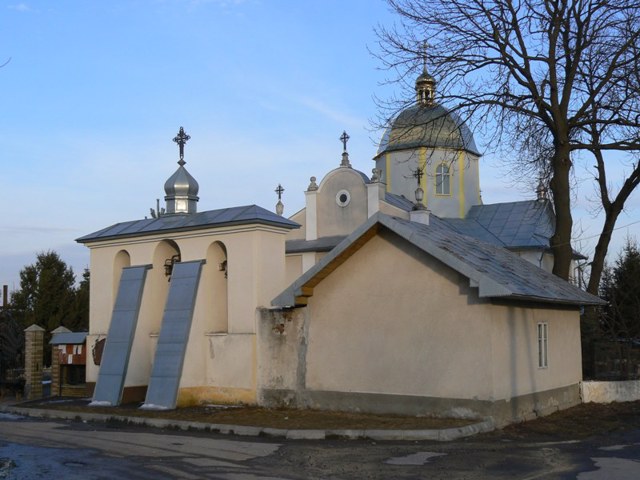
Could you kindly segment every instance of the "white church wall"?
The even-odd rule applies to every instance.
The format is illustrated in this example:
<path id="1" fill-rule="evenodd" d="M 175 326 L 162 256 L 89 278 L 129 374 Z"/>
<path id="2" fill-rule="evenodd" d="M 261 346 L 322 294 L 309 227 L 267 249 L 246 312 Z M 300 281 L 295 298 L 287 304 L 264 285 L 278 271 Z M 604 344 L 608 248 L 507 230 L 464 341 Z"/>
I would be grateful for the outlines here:
<path id="1" fill-rule="evenodd" d="M 469 417 L 491 415 L 501 425 L 530 418 L 579 403 L 578 386 L 581 375 L 579 315 L 577 309 L 510 303 L 496 303 L 480 300 L 475 289 L 468 287 L 468 280 L 392 234 L 383 232 L 367 243 L 314 288 L 307 307 L 291 310 L 264 310 L 259 330 L 258 365 L 259 402 L 267 406 L 292 405 L 302 407 L 356 410 L 392 413 L 449 415 Z M 538 367 L 538 323 L 547 324 L 547 366 Z"/>
<path id="2" fill-rule="evenodd" d="M 107 336 L 118 286 L 114 287 L 115 279 L 120 277 L 118 270 L 125 266 L 138 265 L 148 265 L 153 264 L 153 255 L 157 242 L 150 243 L 112 242 L 102 242 L 90 249 L 90 269 L 92 277 L 90 288 L 90 317 L 89 334 L 87 342 L 88 348 L 92 347 L 96 341 Z M 151 331 L 150 326 L 143 323 L 140 336 L 134 346 L 142 348 L 142 351 L 132 355 L 132 360 L 138 361 L 131 370 L 126 379 L 125 386 L 131 385 L 139 380 L 149 368 L 149 351 L 141 337 L 148 336 Z M 147 273 L 147 282 L 141 306 L 141 314 L 145 305 L 145 293 L 147 297 L 147 310 L 153 294 L 147 293 L 149 284 L 159 283 L 151 279 L 158 275 L 159 268 L 157 265 Z M 88 383 L 94 383 L 97 379 L 99 367 L 88 361 L 86 377 Z M 129 258 L 129 265 L 122 259 L 126 254 Z"/>
<path id="3" fill-rule="evenodd" d="M 419 151 L 412 150 L 390 152 L 377 160 L 376 167 L 382 170 L 382 181 L 386 183 L 387 187 L 387 191 L 404 197 L 412 201 L 415 201 L 415 190 L 417 186 L 416 179 L 412 176 L 419 163 Z"/>
<path id="4" fill-rule="evenodd" d="M 169 284 L 164 268 L 165 261 L 180 252 L 175 243 L 169 240 L 163 240 L 145 244 L 139 243 L 129 247 L 132 265 L 140 265 L 150 263 L 154 266 L 148 271 L 144 287 L 138 320 L 133 341 L 125 382 L 125 388 L 146 386 L 150 377 L 153 356 L 157 339 L 151 341 L 151 336 L 159 334 L 165 302 L 168 294 Z M 152 255 L 149 262 L 149 255 L 150 251 Z"/>
<path id="5" fill-rule="evenodd" d="M 392 240 L 378 236 L 371 240 L 315 288 L 308 307 L 310 315 L 306 386 L 312 390 L 460 398 L 489 398 L 491 394 L 491 361 L 490 338 L 478 337 L 477 332 L 490 327 L 489 319 L 481 314 L 482 306 L 468 305 L 466 292 L 458 284 L 458 275 L 406 244 L 395 246 Z M 487 365 L 483 370 L 477 365 Z"/>
<path id="6" fill-rule="evenodd" d="M 209 397 L 232 401 L 255 402 L 255 333 L 256 309 L 269 303 L 274 296 L 286 287 L 284 241 L 286 230 L 267 226 L 250 225 L 244 226 L 167 234 L 164 239 L 158 235 L 92 245 L 91 256 L 92 285 L 90 328 L 90 342 L 107 334 L 115 297 L 111 288 L 117 271 L 124 263 L 122 251 L 126 251 L 131 265 L 153 264 L 147 275 L 124 388 L 145 387 L 148 382 L 169 286 L 164 267 L 164 261 L 179 253 L 182 261 L 205 259 L 197 297 L 181 383 L 179 403 Z M 92 383 L 97 379 L 98 367 L 89 366 L 86 379 Z M 226 251 L 227 278 L 223 280 L 225 272 L 220 269 Z M 220 306 L 226 296 L 226 308 Z"/>
<path id="7" fill-rule="evenodd" d="M 180 384 L 178 398 L 178 407 L 208 403 L 235 403 L 256 404 L 256 335 L 251 333 L 239 334 L 223 334 L 192 332 Z"/>
<path id="8" fill-rule="evenodd" d="M 318 238 L 329 236 L 347 235 L 368 219 L 367 200 L 367 192 L 363 177 L 355 170 L 346 167 L 342 167 L 329 172 L 322 181 L 317 192 L 316 200 L 317 204 L 317 234 Z M 340 198 L 346 199 L 344 202 Z"/>
<path id="9" fill-rule="evenodd" d="M 303 271 L 302 264 L 302 254 L 291 254 L 286 256 L 285 262 L 286 262 L 285 284 L 289 285 L 295 281 L 298 277 L 302 275 Z"/>
<path id="10" fill-rule="evenodd" d="M 553 255 L 543 254 L 545 253 L 538 250 L 512 250 L 512 252 L 536 266 L 545 270 L 551 273 L 553 265 Z"/>
<path id="11" fill-rule="evenodd" d="M 285 310 L 275 309 L 262 309 L 258 320 L 257 339 L 258 361 L 258 401 L 263 404 L 270 404 L 264 395 L 265 390 L 283 392 L 284 404 L 295 405 L 295 392 L 304 389 L 305 375 L 305 347 L 307 339 L 308 317 L 308 310 L 303 308 Z"/>
<path id="12" fill-rule="evenodd" d="M 205 251 L 212 264 L 203 273 L 199 287 L 193 321 L 180 386 L 178 404 L 185 405 L 209 401 L 255 403 L 255 371 L 256 365 L 255 342 L 255 325 L 256 309 L 269 303 L 272 297 L 285 287 L 284 230 L 259 227 L 247 227 L 233 231 L 224 231 L 214 235 L 192 238 L 181 245 L 195 257 Z M 213 240 L 226 249 L 227 269 L 226 287 L 228 327 L 226 332 L 215 331 L 214 325 L 215 306 L 211 299 L 220 293 L 207 291 L 215 286 L 211 280 L 224 275 L 211 253 Z"/>
<path id="13" fill-rule="evenodd" d="M 464 185 L 463 189 L 464 197 L 464 202 L 462 202 L 463 212 L 463 218 L 467 214 L 470 208 L 474 205 L 478 205 L 482 204 L 480 184 L 479 173 L 479 158 L 475 155 L 465 152 L 463 152 L 459 168 L 464 168 Z"/>
<path id="14" fill-rule="evenodd" d="M 306 239 L 306 209 L 304 208 L 290 216 L 289 219 L 299 224 L 300 224 L 300 228 L 290 230 L 287 234 L 287 240 L 298 239 Z"/>
<path id="15" fill-rule="evenodd" d="M 495 399 L 506 399 L 578 384 L 582 376 L 579 310 L 570 309 L 535 307 L 537 308 L 500 305 L 493 305 L 489 307 L 492 311 L 493 323 L 491 331 L 486 333 L 492 336 L 494 391 L 493 395 Z M 547 366 L 539 366 L 538 324 L 547 324 Z"/>
<path id="16" fill-rule="evenodd" d="M 382 179 L 387 183 L 387 191 L 402 196 L 415 202 L 415 191 L 417 187 L 417 181 L 413 174 L 419 167 L 425 174 L 421 180 L 420 184 L 425 194 L 425 206 L 435 214 L 442 217 L 453 218 L 463 218 L 471 207 L 480 203 L 480 195 L 478 157 L 461 150 L 418 148 L 420 149 L 395 151 L 386 154 L 377 161 L 377 167 L 387 170 Z M 438 194 L 436 184 L 439 179 L 436 175 L 438 165 L 444 165 L 449 168 L 449 194 Z"/>

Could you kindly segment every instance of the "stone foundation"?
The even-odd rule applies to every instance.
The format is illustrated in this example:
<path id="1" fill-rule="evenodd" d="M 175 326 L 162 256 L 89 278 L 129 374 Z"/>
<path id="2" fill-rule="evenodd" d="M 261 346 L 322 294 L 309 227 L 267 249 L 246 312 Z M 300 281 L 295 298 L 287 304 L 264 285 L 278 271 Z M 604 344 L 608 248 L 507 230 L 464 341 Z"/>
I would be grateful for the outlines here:
<path id="1" fill-rule="evenodd" d="M 274 390 L 262 390 L 259 403 L 263 406 L 275 408 L 279 407 L 308 408 L 324 410 L 403 415 L 477 419 L 492 418 L 498 427 L 528 420 L 580 404 L 579 384 L 517 397 L 508 401 L 504 400 L 495 401 L 468 399 L 458 399 L 349 392 Z"/>

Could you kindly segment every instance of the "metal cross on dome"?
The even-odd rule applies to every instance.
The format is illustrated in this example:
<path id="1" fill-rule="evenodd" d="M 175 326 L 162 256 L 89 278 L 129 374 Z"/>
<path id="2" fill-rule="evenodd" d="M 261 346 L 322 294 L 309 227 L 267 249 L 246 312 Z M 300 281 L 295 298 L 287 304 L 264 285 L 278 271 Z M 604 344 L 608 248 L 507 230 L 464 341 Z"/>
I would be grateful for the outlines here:
<path id="1" fill-rule="evenodd" d="M 279 184 L 275 191 L 278 195 L 278 200 L 281 200 L 281 196 L 285 189 Z"/>
<path id="2" fill-rule="evenodd" d="M 181 165 L 185 165 L 184 158 L 184 146 L 191 137 L 187 134 L 185 132 L 182 126 L 181 126 L 177 135 L 173 140 L 179 147 L 179 151 L 180 159 L 178 163 Z"/>
<path id="3" fill-rule="evenodd" d="M 427 73 L 427 63 L 428 49 L 429 45 L 427 41 L 428 40 L 423 40 L 421 48 L 422 49 L 423 71 L 423 72 Z"/>
<path id="4" fill-rule="evenodd" d="M 347 143 L 350 138 L 350 136 L 345 132 L 347 131 L 343 131 L 343 133 L 340 137 L 341 142 L 342 140 L 343 146 L 343 151 L 346 152 L 347 150 Z"/>

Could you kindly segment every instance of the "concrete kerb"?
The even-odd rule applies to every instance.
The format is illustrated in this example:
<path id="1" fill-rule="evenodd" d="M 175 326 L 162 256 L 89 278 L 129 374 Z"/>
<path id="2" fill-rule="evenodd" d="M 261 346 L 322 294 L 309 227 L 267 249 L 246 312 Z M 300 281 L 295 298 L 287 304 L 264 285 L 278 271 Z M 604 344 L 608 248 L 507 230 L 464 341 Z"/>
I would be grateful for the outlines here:
<path id="1" fill-rule="evenodd" d="M 85 422 L 95 422 L 104 423 L 113 422 L 157 428 L 167 428 L 185 430 L 207 431 L 223 434 L 233 434 L 241 436 L 265 436 L 295 440 L 320 440 L 328 438 L 355 439 L 421 441 L 425 440 L 438 441 L 451 441 L 491 431 L 496 428 L 495 422 L 490 418 L 474 424 L 456 428 L 429 430 L 337 429 L 283 429 L 264 427 L 221 424 L 143 417 L 67 411 L 18 407 L 9 405 L 0 405 L 0 412 L 36 418 L 47 419 L 77 420 Z"/>

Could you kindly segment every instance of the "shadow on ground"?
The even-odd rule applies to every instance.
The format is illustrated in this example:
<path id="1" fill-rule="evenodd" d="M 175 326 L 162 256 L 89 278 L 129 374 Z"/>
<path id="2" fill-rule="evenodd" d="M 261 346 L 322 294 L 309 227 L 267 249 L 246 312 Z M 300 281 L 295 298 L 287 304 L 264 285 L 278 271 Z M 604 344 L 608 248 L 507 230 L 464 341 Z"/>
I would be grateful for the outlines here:
<path id="1" fill-rule="evenodd" d="M 212 405 L 182 408 L 168 411 L 157 411 L 139 410 L 140 404 L 129 404 L 116 407 L 88 407 L 89 399 L 52 398 L 39 401 L 24 402 L 15 406 L 88 413 L 98 413 L 119 416 L 133 416 L 197 422 L 288 429 L 364 429 L 423 430 L 454 428 L 476 423 L 478 420 L 404 416 L 288 409 L 270 409 L 257 407 Z M 640 401 L 604 404 L 584 404 L 524 423 L 511 425 L 501 430 L 483 435 L 499 435 L 513 440 L 521 438 L 547 440 L 581 439 L 595 435 L 640 428 Z"/>

